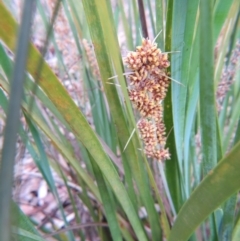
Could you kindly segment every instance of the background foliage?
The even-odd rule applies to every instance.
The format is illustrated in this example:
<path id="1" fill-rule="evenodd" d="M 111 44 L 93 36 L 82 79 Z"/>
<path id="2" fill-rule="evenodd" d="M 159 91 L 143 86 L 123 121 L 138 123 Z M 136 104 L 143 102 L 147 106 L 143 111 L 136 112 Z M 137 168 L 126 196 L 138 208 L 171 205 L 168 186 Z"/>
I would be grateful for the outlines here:
<path id="1" fill-rule="evenodd" d="M 70 0 L 54 1 L 26 0 L 17 8 L 16 1 L 0 0 L 0 99 L 3 142 L 0 175 L 0 240 L 89 240 L 89 232 L 92 239 L 111 240 L 166 240 L 170 241 L 199 240 L 240 240 L 239 205 L 240 171 L 240 111 L 239 107 L 240 95 L 239 69 L 240 43 L 240 4 L 238 0 L 208 0 L 160 1 L 89 0 L 77 1 Z M 127 71 L 122 60 L 127 54 L 141 44 L 142 36 L 153 40 L 156 36 L 156 42 L 163 52 L 169 52 L 171 85 L 164 103 L 164 119 L 167 130 L 167 144 L 172 158 L 163 163 L 146 158 L 142 150 L 142 143 L 137 131 L 135 132 L 138 115 L 131 105 L 128 95 L 128 85 L 125 75 Z M 61 228 L 50 219 L 50 226 L 28 217 L 21 211 L 21 204 L 11 198 L 14 169 L 22 158 L 15 158 L 15 148 L 18 154 L 23 143 L 25 155 L 30 155 L 56 203 L 62 222 Z M 61 182 L 65 188 L 69 205 L 74 218 L 70 222 L 57 183 Z M 79 203 L 86 208 L 90 221 L 85 223 L 79 211 Z"/>

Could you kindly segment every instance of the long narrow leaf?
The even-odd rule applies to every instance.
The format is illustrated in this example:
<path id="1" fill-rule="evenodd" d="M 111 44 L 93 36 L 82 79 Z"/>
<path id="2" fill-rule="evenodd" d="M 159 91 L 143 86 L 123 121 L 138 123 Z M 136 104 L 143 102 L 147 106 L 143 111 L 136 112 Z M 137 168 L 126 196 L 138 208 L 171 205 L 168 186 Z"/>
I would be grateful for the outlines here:
<path id="1" fill-rule="evenodd" d="M 25 73 L 25 68 L 27 59 L 28 51 L 28 42 L 30 34 L 31 21 L 32 19 L 33 1 L 29 0 L 26 0 L 24 4 L 22 19 L 22 24 L 19 33 L 16 56 L 15 61 L 15 65 L 11 85 L 10 97 L 4 137 L 4 141 L 1 160 L 0 167 L 0 214 L 0 240 L 10 241 L 10 210 L 11 190 L 13 178 L 13 168 L 15 156 L 16 149 L 15 147 L 17 139 L 17 134 L 20 121 L 20 111 L 21 101 L 23 93 L 23 84 Z M 14 31 L 14 36 L 17 31 Z M 1 18 L 3 17 L 1 14 Z"/>
<path id="2" fill-rule="evenodd" d="M 217 148 L 216 135 L 216 112 L 215 101 L 214 76 L 214 61 L 213 57 L 214 53 L 213 47 L 213 18 L 212 14 L 213 2 L 212 0 L 205 0 L 201 1 L 200 8 L 200 106 L 201 128 L 202 151 L 203 157 L 203 172 L 204 176 L 214 167 L 217 162 L 217 153 L 216 146 Z"/>
<path id="3" fill-rule="evenodd" d="M 240 164 L 239 160 L 240 152 L 240 142 L 238 142 L 231 151 L 206 177 L 202 182 L 195 190 L 188 200 L 184 205 L 181 210 L 171 231 L 168 241 L 184 241 L 188 239 L 193 232 L 197 227 L 199 225 L 223 202 L 229 197 L 240 189 Z"/>
<path id="4" fill-rule="evenodd" d="M 167 146 L 171 155 L 171 160 L 166 162 L 166 175 L 170 192 L 172 197 L 173 202 L 176 210 L 179 211 L 182 204 L 181 180 L 180 175 L 180 171 L 179 167 L 178 158 L 175 142 L 174 134 L 173 121 L 172 96 L 172 82 L 169 88 L 168 93 L 164 101 L 164 120 L 166 128 L 167 134 L 168 132 Z M 173 13 L 174 4 L 172 0 L 168 2 L 167 17 L 166 32 L 165 51 L 171 52 L 171 45 Z"/>

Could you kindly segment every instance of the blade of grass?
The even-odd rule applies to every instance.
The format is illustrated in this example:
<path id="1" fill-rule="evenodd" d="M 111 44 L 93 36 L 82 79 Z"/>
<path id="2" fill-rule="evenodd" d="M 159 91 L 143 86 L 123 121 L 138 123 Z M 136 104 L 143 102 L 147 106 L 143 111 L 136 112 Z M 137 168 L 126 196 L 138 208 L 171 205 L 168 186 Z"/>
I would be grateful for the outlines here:
<path id="1" fill-rule="evenodd" d="M 165 237 L 167 237 L 169 236 L 170 228 L 168 220 L 165 209 L 164 204 L 158 190 L 158 188 L 151 170 L 149 165 L 146 159 L 145 160 L 146 166 L 150 181 L 151 186 L 153 189 L 156 195 L 156 198 L 158 202 L 161 212 L 161 217 L 160 215 L 161 222 L 161 226 L 163 230 Z"/>
<path id="2" fill-rule="evenodd" d="M 191 177 L 190 172 L 191 167 L 191 163 L 188 163 L 193 159 L 195 155 L 191 155 L 191 149 L 192 143 L 191 145 L 192 139 L 192 131 L 194 127 L 196 115 L 197 101 L 198 103 L 199 93 L 199 80 L 198 76 L 195 76 L 195 83 L 193 89 L 189 94 L 189 102 L 186 114 L 187 118 L 186 117 L 186 122 L 184 148 L 184 170 L 185 182 L 186 188 L 185 186 L 186 196 L 187 199 L 190 195 L 191 191 L 191 185 L 190 187 L 191 181 L 190 182 Z M 196 183 L 198 179 L 198 178 L 194 175 L 194 179 Z"/>
<path id="3" fill-rule="evenodd" d="M 65 72 L 68 76 L 69 78 L 69 73 L 67 68 L 64 62 L 63 57 L 58 47 L 56 40 L 54 31 L 51 31 L 51 34 L 50 39 L 52 42 L 54 46 L 54 48 L 58 62 L 60 65 L 59 69 L 60 71 L 60 77 L 63 73 L 62 74 L 63 70 L 65 75 Z M 37 3 L 37 9 L 41 17 L 44 24 L 45 30 L 46 31 L 48 31 L 48 28 L 51 23 L 48 21 L 47 16 L 46 9 L 45 11 L 44 7 L 40 1 L 38 0 Z"/>
<path id="4" fill-rule="evenodd" d="M 21 210 L 16 203 L 13 202 L 11 203 L 12 207 L 13 219 L 15 219 L 16 220 L 12 222 L 15 223 L 17 223 L 17 227 L 18 229 L 22 229 L 34 235 L 35 235 L 40 238 L 40 234 L 39 233 L 35 228 L 34 226 L 29 219 Z M 18 241 L 31 241 L 33 240 L 25 236 L 21 236 L 19 235 L 16 237 Z"/>
<path id="5" fill-rule="evenodd" d="M 202 151 L 203 158 L 202 162 L 203 168 L 203 176 L 207 175 L 212 168 L 216 165 L 217 161 L 217 153 L 216 146 L 217 148 L 216 135 L 216 113 L 215 100 L 214 77 L 214 50 L 212 34 L 213 34 L 213 15 L 212 17 L 213 1 L 211 0 L 203 0 L 200 4 L 200 107 L 201 129 Z"/>
<path id="6" fill-rule="evenodd" d="M 189 186 L 185 188 L 186 192 L 186 198 L 188 198 L 191 192 L 192 188 L 190 185 L 190 179 L 191 179 L 190 175 L 191 169 L 190 164 L 191 166 L 193 162 L 194 167 L 196 167 L 194 160 L 196 158 L 195 154 L 197 154 L 193 150 L 194 146 L 193 141 L 195 133 L 196 113 L 199 97 L 199 44 L 199 27 L 195 30 L 193 46 L 192 52 L 190 57 L 191 67 L 189 71 L 188 82 L 188 93 L 187 100 L 185 125 L 184 146 L 184 159 L 183 166 L 185 181 L 185 185 Z M 199 175 L 197 175 L 198 172 L 196 171 L 194 176 L 195 184 L 198 184 L 199 180 Z M 192 186 L 195 188 L 195 185 Z M 196 168 L 193 169 L 196 170 Z"/>
<path id="7" fill-rule="evenodd" d="M 221 224 L 219 231 L 219 241 L 225 241 L 232 240 L 232 236 L 234 225 L 235 211 L 237 200 L 237 196 L 235 193 L 225 204 L 223 208 L 224 211 L 223 216 L 221 220 L 222 221 Z"/>
<path id="8" fill-rule="evenodd" d="M 239 175 L 240 165 L 239 159 L 240 151 L 240 142 L 238 142 L 225 158 L 222 159 L 216 167 L 212 170 L 195 190 L 188 200 L 184 205 L 181 210 L 174 224 L 169 237 L 168 241 L 184 241 L 188 239 L 193 231 L 205 220 L 208 216 L 212 212 L 220 205 L 230 196 L 238 191 L 240 187 L 240 173 Z"/>
<path id="9" fill-rule="evenodd" d="M 177 212 L 178 212 L 182 204 L 182 199 L 183 201 L 181 190 L 181 184 L 180 172 L 179 168 L 178 159 L 175 143 L 173 124 L 173 120 L 172 99 L 172 84 L 170 84 L 168 92 L 166 97 L 164 101 L 164 121 L 166 128 L 166 132 L 168 133 L 168 137 L 166 147 L 168 148 L 171 155 L 171 160 L 167 161 L 165 166 L 166 170 L 166 176 L 169 188 L 174 205 Z M 172 28 L 173 12 L 174 4 L 172 0 L 168 2 L 167 14 L 166 33 L 165 47 L 165 51 L 172 52 L 171 45 Z"/>
<path id="10" fill-rule="evenodd" d="M 31 148 L 34 153 L 35 151 L 35 156 L 33 153 L 32 155 L 34 158 L 34 160 L 39 169 L 47 183 L 50 190 L 52 192 L 56 199 L 58 204 L 58 207 L 62 216 L 64 223 L 64 224 L 67 228 L 69 225 L 60 200 L 58 192 L 56 188 L 55 184 L 50 167 L 47 156 L 45 152 L 43 144 L 41 141 L 38 131 L 30 119 L 26 114 L 25 117 L 27 124 L 28 122 L 29 129 L 32 135 L 37 148 L 37 149 L 38 154 L 33 148 Z M 71 230 L 68 234 L 69 241 L 70 240 L 74 241 L 74 236 Z"/>
<path id="11" fill-rule="evenodd" d="M 172 95 L 172 105 L 174 128 L 176 150 L 178 156 L 178 160 L 181 172 L 182 174 L 182 150 L 183 136 L 185 117 L 185 110 L 188 78 L 187 78 L 189 66 L 188 67 L 189 55 L 192 49 L 186 49 L 189 47 L 188 43 L 192 41 L 193 32 L 194 28 L 195 18 L 194 13 L 196 12 L 195 8 L 197 7 L 197 1 L 191 1 L 183 0 L 185 1 L 174 2 L 173 5 L 172 33 L 171 40 L 172 40 L 171 49 L 170 51 L 178 51 L 181 53 L 176 53 L 171 55 L 171 77 L 176 80 L 182 83 L 184 86 L 178 84 L 173 82 L 171 83 L 172 89 L 171 91 Z M 185 48 L 183 43 L 186 43 Z"/>
<path id="12" fill-rule="evenodd" d="M 74 25 L 76 26 L 77 32 L 81 40 L 82 40 L 84 35 L 87 35 L 85 34 L 84 34 L 86 30 L 86 27 L 83 21 L 85 20 L 83 18 L 84 14 L 83 7 L 81 2 L 77 2 L 73 0 L 68 0 L 69 8 L 70 6 L 71 11 L 70 11 L 73 18 Z"/>
<path id="13" fill-rule="evenodd" d="M 233 235 L 234 225 L 235 217 L 235 213 L 237 201 L 237 194 L 235 194 L 224 204 L 223 211 L 223 216 L 221 226 L 219 233 L 220 241 L 234 240 Z M 238 124 L 234 141 L 234 145 L 235 144 L 239 141 L 240 141 L 240 122 L 238 119 Z"/>
<path id="14" fill-rule="evenodd" d="M 139 12 L 137 7 L 137 3 L 136 0 L 132 0 L 131 3 L 133 8 L 134 22 L 135 26 L 134 30 L 132 27 L 132 31 L 135 30 L 136 39 L 134 45 L 135 43 L 135 46 L 139 45 L 141 43 L 142 35 L 141 37 L 139 29 L 141 28 L 140 24 L 142 23 L 140 23 Z"/>
<path id="15" fill-rule="evenodd" d="M 220 42 L 221 44 L 218 45 L 218 56 L 216 60 L 215 61 L 215 71 L 214 76 L 215 84 L 217 85 L 220 81 L 223 68 L 224 65 L 230 61 L 231 52 L 229 52 L 230 48 L 230 44 L 234 38 L 234 34 L 237 30 L 237 26 L 236 23 L 238 19 L 239 10 L 240 4 L 239 6 L 239 2 L 233 2 L 236 3 L 232 5 L 225 20 L 225 25 L 223 29 L 221 30 L 222 38 Z M 224 59 L 226 55 L 227 59 Z"/>
<path id="16" fill-rule="evenodd" d="M 118 221 L 117 222 L 116 209 L 116 205 L 114 205 L 114 200 L 112 194 L 109 189 L 107 184 L 100 170 L 93 160 L 91 160 L 92 165 L 100 193 L 102 199 L 106 217 L 107 219 L 111 234 L 114 241 L 121 241 L 122 239 Z M 90 158 L 91 159 L 91 155 Z"/>
<path id="17" fill-rule="evenodd" d="M 119 0 L 119 5 L 121 17 L 124 29 L 126 39 L 127 43 L 127 46 L 129 50 L 133 50 L 133 35 L 132 35 L 130 27 L 132 25 L 129 25 L 127 17 L 124 10 L 123 0 Z"/>
<path id="18" fill-rule="evenodd" d="M 63 172 L 59 163 L 57 161 L 57 168 L 60 173 L 60 175 L 62 178 L 64 182 L 65 186 L 67 190 L 70 201 L 73 208 L 73 211 L 75 216 L 76 224 L 81 224 L 81 220 L 78 208 L 77 209 L 77 204 L 74 198 L 72 191 L 71 191 L 69 186 L 67 182 L 67 178 Z M 78 230 L 78 234 L 80 238 L 80 240 L 85 241 L 84 232 L 83 234 L 82 230 Z M 83 182 L 81 186 L 83 189 L 84 184 Z"/>
<path id="19" fill-rule="evenodd" d="M 99 81 L 90 78 L 90 75 L 85 81 L 88 89 L 92 90 L 87 92 L 89 93 L 88 94 L 90 102 L 92 108 L 92 112 L 94 124 L 96 131 L 99 135 L 114 152 L 116 151 L 116 141 L 113 140 L 116 139 L 115 130 L 112 128 L 111 130 L 111 116 L 108 110 L 107 111 L 108 105 L 107 107 L 106 102 L 102 88 Z"/>
<path id="20" fill-rule="evenodd" d="M 214 76 L 214 56 L 213 33 L 213 0 L 208 1 L 204 0 L 200 2 L 200 115 L 201 137 L 202 149 L 201 147 L 202 155 L 202 160 L 203 176 L 206 176 L 213 168 L 217 162 L 217 139 L 216 114 L 215 99 Z M 216 234 L 214 226 L 213 218 L 214 214 L 210 218 L 210 230 L 211 235 L 210 240 L 214 240 L 217 234 Z"/>
<path id="21" fill-rule="evenodd" d="M 184 128 L 189 126 L 185 126 L 186 122 L 187 89 L 189 84 L 189 74 L 192 68 L 198 63 L 198 59 L 194 58 L 192 54 L 193 49 L 194 45 L 193 43 L 197 28 L 198 24 L 197 12 L 199 3 L 199 0 L 195 0 L 193 1 L 182 1 L 175 4 L 174 5 L 172 37 L 172 51 L 180 51 L 180 53 L 173 53 L 171 57 L 171 68 L 172 78 L 177 80 L 181 82 L 184 86 L 174 83 L 172 85 L 172 102 L 173 108 L 174 128 L 175 140 L 179 163 L 182 175 L 187 178 L 189 176 L 183 172 L 183 164 L 185 168 L 189 165 L 187 162 L 183 163 L 183 151 L 182 147 L 185 142 L 184 137 Z M 189 185 L 189 181 L 183 178 L 183 182 L 185 187 L 185 192 L 184 196 L 188 195 Z M 188 159 L 184 160 L 187 161 Z"/>
<path id="22" fill-rule="evenodd" d="M 156 41 L 158 45 L 161 49 L 164 49 L 165 43 L 164 44 L 165 29 L 164 25 L 165 19 L 165 8 L 164 1 L 160 0 L 155 0 L 156 12 L 156 31 L 157 35 L 161 30 L 162 32 L 159 37 L 158 37 Z"/>
<path id="23" fill-rule="evenodd" d="M 37 235 L 24 229 L 17 227 L 13 227 L 12 230 L 12 232 L 18 235 L 18 237 L 20 237 L 19 241 L 20 240 L 27 241 L 27 240 L 32 241 L 44 241 L 46 240 Z"/>
<path id="24" fill-rule="evenodd" d="M 230 9 L 234 1 L 239 3 L 239 1 L 233 0 L 226 1 L 224 0 L 219 0 L 219 2 L 218 0 L 214 6 L 213 13 L 213 25 L 214 23 L 213 32 L 213 41 L 214 47 L 216 43 L 219 36 L 221 30 L 228 14 L 228 12 Z"/>
<path id="25" fill-rule="evenodd" d="M 154 17 L 152 9 L 151 1 L 149 0 L 147 0 L 147 6 L 149 13 L 149 17 L 151 21 L 151 28 L 153 32 L 153 36 L 156 36 L 156 29 L 155 24 Z"/>
<path id="26" fill-rule="evenodd" d="M 0 168 L 0 214 L 0 240 L 10 241 L 10 221 L 11 209 L 10 205 L 13 176 L 13 168 L 15 156 L 16 149 L 15 147 L 17 139 L 17 134 L 20 121 L 20 111 L 21 101 L 23 93 L 23 85 L 25 73 L 25 69 L 28 53 L 28 43 L 30 32 L 34 2 L 30 0 L 26 0 L 24 3 L 21 27 L 20 27 L 18 39 L 17 50 L 15 60 L 15 65 L 11 83 L 11 87 L 8 111 L 4 136 L 4 140 Z M 2 7 L 2 2 L 0 8 Z M 15 35 L 15 30 L 13 34 Z"/>
<path id="27" fill-rule="evenodd" d="M 238 241 L 240 238 L 240 218 L 239 218 L 235 225 L 233 233 L 232 241 Z"/>
<path id="28" fill-rule="evenodd" d="M 232 108 L 234 109 L 233 115 L 230 118 L 228 125 L 228 129 L 226 133 L 225 132 L 225 137 L 223 142 L 223 146 L 224 152 L 225 153 L 230 146 L 228 145 L 231 144 L 232 135 L 233 135 L 236 125 L 238 122 L 240 114 L 239 106 L 240 102 L 240 98 L 237 99 L 233 101 L 235 102 L 232 104 Z"/>

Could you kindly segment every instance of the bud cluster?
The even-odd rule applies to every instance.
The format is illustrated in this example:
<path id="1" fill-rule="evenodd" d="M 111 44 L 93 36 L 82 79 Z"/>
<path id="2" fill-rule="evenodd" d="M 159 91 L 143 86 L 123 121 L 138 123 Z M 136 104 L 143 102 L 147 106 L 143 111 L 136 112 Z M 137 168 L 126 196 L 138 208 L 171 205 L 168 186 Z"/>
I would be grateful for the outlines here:
<path id="1" fill-rule="evenodd" d="M 82 42 L 83 46 L 85 50 L 88 61 L 90 65 L 90 67 L 94 76 L 97 80 L 101 80 L 101 77 L 97 62 L 94 52 L 94 51 L 90 43 L 85 39 L 83 39 Z"/>
<path id="2" fill-rule="evenodd" d="M 166 70 L 170 63 L 167 54 L 161 52 L 156 43 L 152 43 L 149 39 L 142 39 L 142 45 L 137 47 L 135 52 L 130 52 L 125 59 L 125 63 L 132 71 L 128 77 L 130 82 L 129 95 L 130 100 L 131 100 L 140 113 L 141 117 L 137 125 L 142 139 L 144 143 L 144 151 L 148 157 L 156 158 L 157 160 L 162 161 L 171 158 L 168 149 L 165 149 L 166 139 L 165 126 L 163 122 L 163 111 L 162 102 L 166 95 L 170 81 Z"/>

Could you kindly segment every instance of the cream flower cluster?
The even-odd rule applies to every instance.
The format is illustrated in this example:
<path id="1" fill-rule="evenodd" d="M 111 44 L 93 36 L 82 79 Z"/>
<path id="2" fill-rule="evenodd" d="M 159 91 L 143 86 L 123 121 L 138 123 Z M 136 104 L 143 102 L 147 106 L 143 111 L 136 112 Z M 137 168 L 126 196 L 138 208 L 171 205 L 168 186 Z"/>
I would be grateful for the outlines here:
<path id="1" fill-rule="evenodd" d="M 163 111 L 162 102 L 166 95 L 170 81 L 167 74 L 167 69 L 170 65 L 167 54 L 161 52 L 156 43 L 152 43 L 149 39 L 142 39 L 142 45 L 137 47 L 135 52 L 130 52 L 125 59 L 125 64 L 133 71 L 128 77 L 130 82 L 129 95 L 130 99 L 133 103 L 140 113 L 141 117 L 137 125 L 142 139 L 144 143 L 144 151 L 148 157 L 156 158 L 157 160 L 162 161 L 170 159 L 170 155 L 168 149 L 165 149 L 166 139 L 165 126 L 163 122 Z"/>

